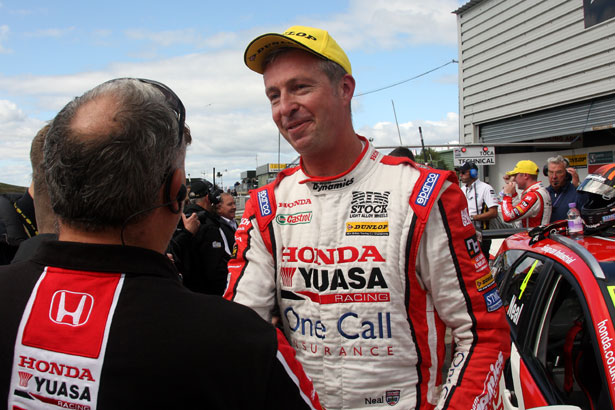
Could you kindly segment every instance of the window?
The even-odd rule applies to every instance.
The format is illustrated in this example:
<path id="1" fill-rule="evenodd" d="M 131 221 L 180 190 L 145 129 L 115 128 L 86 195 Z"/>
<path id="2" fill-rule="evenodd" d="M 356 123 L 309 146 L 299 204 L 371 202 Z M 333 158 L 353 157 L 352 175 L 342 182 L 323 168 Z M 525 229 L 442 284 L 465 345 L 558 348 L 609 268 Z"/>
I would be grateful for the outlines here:
<path id="1" fill-rule="evenodd" d="M 542 370 L 548 379 L 548 383 L 555 389 L 555 394 L 560 397 L 562 403 L 575 405 L 585 409 L 599 408 L 598 404 L 602 388 L 601 373 L 597 366 L 591 336 L 587 327 L 592 322 L 587 320 L 579 297 L 573 286 L 564 276 L 556 272 L 547 287 L 546 296 L 536 310 L 540 318 L 533 349 L 537 364 Z"/>

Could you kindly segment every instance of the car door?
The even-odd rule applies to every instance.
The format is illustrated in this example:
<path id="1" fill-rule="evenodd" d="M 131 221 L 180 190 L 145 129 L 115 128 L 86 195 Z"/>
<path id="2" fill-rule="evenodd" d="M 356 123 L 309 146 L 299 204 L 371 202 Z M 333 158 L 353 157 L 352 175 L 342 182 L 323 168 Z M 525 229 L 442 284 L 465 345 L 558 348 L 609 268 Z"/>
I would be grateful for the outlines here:
<path id="1" fill-rule="evenodd" d="M 564 266 L 537 254 L 527 253 L 515 261 L 502 280 L 501 294 L 508 305 L 507 315 L 511 330 L 511 357 L 505 372 L 503 398 L 505 409 L 520 409 L 551 405 L 573 405 L 585 409 L 611 408 L 603 370 L 596 365 L 600 363 L 597 340 L 591 329 L 591 320 L 586 300 L 574 275 Z"/>
<path id="2" fill-rule="evenodd" d="M 547 405 L 552 403 L 548 385 L 542 384 L 543 378 L 537 372 L 531 360 L 531 340 L 535 337 L 536 321 L 536 310 L 538 306 L 538 302 L 543 296 L 543 285 L 554 263 L 549 259 L 536 253 L 526 252 L 518 256 L 520 251 L 509 251 L 517 254 L 505 255 L 500 256 L 509 261 L 510 266 L 506 269 L 497 264 L 502 263 L 499 257 L 493 267 L 498 271 L 496 275 L 503 301 L 507 306 L 507 317 L 510 328 L 511 340 L 511 357 L 504 371 L 504 382 L 509 394 L 504 394 L 505 408 L 521 409 Z"/>

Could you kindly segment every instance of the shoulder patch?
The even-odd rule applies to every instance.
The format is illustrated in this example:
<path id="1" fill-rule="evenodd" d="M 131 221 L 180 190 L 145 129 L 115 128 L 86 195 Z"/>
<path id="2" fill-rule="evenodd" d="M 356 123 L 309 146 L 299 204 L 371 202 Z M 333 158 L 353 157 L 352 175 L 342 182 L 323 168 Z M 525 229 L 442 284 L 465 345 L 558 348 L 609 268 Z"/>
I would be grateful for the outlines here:
<path id="1" fill-rule="evenodd" d="M 263 189 L 257 193 L 257 197 L 259 209 L 261 216 L 263 217 L 271 215 L 272 211 L 272 209 L 268 193 L 266 189 Z"/>
<path id="2" fill-rule="evenodd" d="M 420 206 L 425 207 L 429 201 L 430 198 L 434 191 L 435 186 L 441 176 L 440 174 L 434 172 L 430 172 L 427 176 L 421 187 L 419 192 L 415 200 L 415 203 Z"/>

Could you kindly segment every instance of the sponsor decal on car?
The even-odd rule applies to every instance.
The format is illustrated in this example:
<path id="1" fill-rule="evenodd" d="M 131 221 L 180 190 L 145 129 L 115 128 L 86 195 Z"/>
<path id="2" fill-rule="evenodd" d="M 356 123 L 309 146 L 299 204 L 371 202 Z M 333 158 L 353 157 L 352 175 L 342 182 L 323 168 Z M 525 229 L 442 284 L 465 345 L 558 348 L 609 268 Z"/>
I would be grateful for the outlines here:
<path id="1" fill-rule="evenodd" d="M 513 296 L 510 302 L 507 312 L 507 314 L 511 321 L 516 325 L 518 325 L 519 318 L 523 309 L 524 305 L 524 304 L 517 303 L 518 301 L 515 294 Z"/>
<path id="2" fill-rule="evenodd" d="M 358 222 L 354 223 L 350 222 L 346 224 L 346 236 L 355 236 L 359 235 L 372 236 L 389 236 L 389 227 L 388 222 Z"/>
<path id="3" fill-rule="evenodd" d="M 611 300 L 614 306 L 615 306 L 615 286 L 607 286 L 607 290 L 608 290 L 610 297 L 611 295 Z"/>
<path id="4" fill-rule="evenodd" d="M 554 248 L 549 245 L 546 245 L 542 248 L 545 253 L 553 255 L 559 258 L 565 262 L 565 263 L 569 264 L 576 260 L 577 259 L 566 252 L 559 249 Z"/>
<path id="5" fill-rule="evenodd" d="M 610 319 L 605 319 L 597 323 L 598 335 L 599 340 L 601 345 L 601 349 L 604 356 L 604 359 L 608 367 L 607 378 L 611 386 L 615 386 L 615 351 L 614 340 L 609 331 L 607 324 Z"/>

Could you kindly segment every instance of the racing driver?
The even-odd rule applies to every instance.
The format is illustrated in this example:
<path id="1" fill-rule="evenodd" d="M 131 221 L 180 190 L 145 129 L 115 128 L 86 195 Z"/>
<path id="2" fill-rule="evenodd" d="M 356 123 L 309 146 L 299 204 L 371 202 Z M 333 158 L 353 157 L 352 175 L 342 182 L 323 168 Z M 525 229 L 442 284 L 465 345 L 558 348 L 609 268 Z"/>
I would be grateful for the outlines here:
<path id="1" fill-rule="evenodd" d="M 394 405 L 401 409 L 461 408 L 485 409 L 497 400 L 497 386 L 510 344 L 501 300 L 476 236 L 465 201 L 454 174 L 419 166 L 407 158 L 386 156 L 375 150 L 368 140 L 354 133 L 351 118 L 351 100 L 356 86 L 346 54 L 325 30 L 294 25 L 282 34 L 265 34 L 250 42 L 243 58 L 249 69 L 262 74 L 273 118 L 283 136 L 301 156 L 300 166 L 282 171 L 274 182 L 252 192 L 236 235 L 236 257 L 229 262 L 230 279 L 224 297 L 249 306 L 269 321 L 277 311 L 287 336 L 305 370 L 312 380 L 325 409 L 371 408 L 384 409 Z M 441 369 L 445 352 L 444 328 L 451 327 L 455 349 L 452 363 L 443 381 Z"/>

